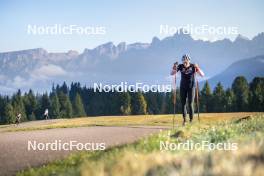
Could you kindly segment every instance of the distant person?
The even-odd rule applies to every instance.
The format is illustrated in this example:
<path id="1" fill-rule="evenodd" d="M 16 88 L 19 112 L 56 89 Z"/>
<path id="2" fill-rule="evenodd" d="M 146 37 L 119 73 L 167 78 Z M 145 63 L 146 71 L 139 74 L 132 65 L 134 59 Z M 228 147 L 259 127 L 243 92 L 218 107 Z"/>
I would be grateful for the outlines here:
<path id="1" fill-rule="evenodd" d="M 21 113 L 17 113 L 15 123 L 17 125 L 21 124 L 20 123 L 21 117 Z"/>
<path id="2" fill-rule="evenodd" d="M 204 74 L 197 64 L 193 64 L 189 61 L 191 60 L 189 55 L 186 54 L 182 56 L 182 64 L 179 64 L 179 65 L 176 63 L 174 64 L 171 72 L 171 75 L 175 75 L 179 70 L 181 72 L 180 91 L 180 95 L 182 107 L 183 123 L 184 126 L 186 122 L 187 111 L 187 107 L 186 100 L 188 100 L 190 122 L 192 122 L 194 113 L 194 109 L 193 105 L 195 96 L 195 75 L 197 72 L 200 76 L 204 76 Z"/>
<path id="3" fill-rule="evenodd" d="M 44 116 L 44 117 L 46 120 L 50 118 L 49 117 L 48 112 L 49 114 L 48 109 L 45 109 Z"/>

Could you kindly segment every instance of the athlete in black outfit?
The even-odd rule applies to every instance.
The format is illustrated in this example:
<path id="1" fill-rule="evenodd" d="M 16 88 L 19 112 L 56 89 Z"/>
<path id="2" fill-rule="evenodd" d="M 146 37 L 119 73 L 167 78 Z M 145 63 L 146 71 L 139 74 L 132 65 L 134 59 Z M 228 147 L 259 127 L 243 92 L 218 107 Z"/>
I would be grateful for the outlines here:
<path id="1" fill-rule="evenodd" d="M 194 109 L 193 105 L 195 96 L 195 75 L 197 72 L 200 76 L 204 76 L 204 74 L 197 64 L 191 64 L 189 55 L 185 55 L 187 54 L 183 55 L 182 60 L 183 63 L 178 65 L 176 64 L 174 64 L 173 69 L 171 73 L 171 75 L 173 75 L 177 73 L 179 70 L 181 73 L 180 92 L 180 94 L 182 106 L 183 121 L 183 125 L 185 125 L 186 121 L 187 110 L 186 106 L 186 100 L 188 100 L 189 112 L 190 122 L 192 122 L 194 113 Z"/>

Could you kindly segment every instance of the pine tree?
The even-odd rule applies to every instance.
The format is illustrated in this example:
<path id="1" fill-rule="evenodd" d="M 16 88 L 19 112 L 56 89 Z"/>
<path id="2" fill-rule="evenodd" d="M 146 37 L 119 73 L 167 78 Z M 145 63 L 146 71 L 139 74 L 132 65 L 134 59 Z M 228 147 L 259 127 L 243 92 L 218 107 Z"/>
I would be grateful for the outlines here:
<path id="1" fill-rule="evenodd" d="M 94 93 L 91 97 L 90 102 L 87 106 L 88 106 L 88 112 L 92 115 L 106 115 L 105 106 L 106 106 L 105 103 L 104 96 L 102 95 L 106 95 L 102 93 L 104 92 L 98 92 Z"/>
<path id="2" fill-rule="evenodd" d="M 249 92 L 249 88 L 248 83 L 245 77 L 241 76 L 237 77 L 236 77 L 232 85 L 232 89 L 234 93 L 235 97 L 235 107 L 234 105 L 235 111 L 246 111 L 248 110 L 247 105 L 248 107 Z"/>
<path id="3" fill-rule="evenodd" d="M 259 112 L 264 111 L 264 78 L 256 77 L 255 77 L 250 84 L 250 96 L 249 101 L 250 101 L 249 105 L 250 111 L 257 111 Z"/>
<path id="4" fill-rule="evenodd" d="M 8 124 L 16 122 L 15 121 L 15 117 L 16 119 L 13 107 L 11 103 L 7 103 L 4 108 L 4 110 L 3 115 L 5 120 L 4 123 L 8 123 Z"/>
<path id="5" fill-rule="evenodd" d="M 121 92 L 119 96 L 120 106 L 120 110 L 122 115 L 130 115 L 131 113 L 131 98 L 129 93 L 127 92 L 122 92 L 122 94 Z"/>
<path id="6" fill-rule="evenodd" d="M 63 82 L 63 84 L 60 89 L 64 94 L 68 95 L 69 92 L 68 87 L 66 83 L 67 82 Z"/>
<path id="7" fill-rule="evenodd" d="M 72 82 L 70 88 L 69 93 L 69 97 L 72 102 L 74 101 L 74 97 L 75 98 L 77 93 L 79 93 L 81 96 L 82 87 L 81 89 L 81 84 L 79 82 L 75 83 Z"/>
<path id="8" fill-rule="evenodd" d="M 20 113 L 21 115 L 21 121 L 26 121 L 27 119 L 25 111 L 25 109 L 22 94 L 21 96 L 21 92 L 19 89 L 18 92 L 14 95 L 13 95 L 12 99 L 12 103 L 14 114 L 16 114 Z"/>
<path id="9" fill-rule="evenodd" d="M 40 110 L 42 111 L 40 111 L 42 119 L 44 118 L 44 113 L 46 109 L 50 110 L 51 106 L 51 103 L 49 97 L 47 93 L 45 93 L 42 95 L 41 102 L 41 106 Z"/>
<path id="10" fill-rule="evenodd" d="M 234 110 L 234 106 L 233 108 L 234 104 L 234 94 L 232 90 L 233 89 L 228 88 L 225 93 L 225 98 L 224 103 L 225 101 L 224 105 L 225 103 L 225 111 L 228 112 L 233 112 Z"/>
<path id="11" fill-rule="evenodd" d="M 80 93 L 76 93 L 75 97 L 72 104 L 73 110 L 73 116 L 76 117 L 82 117 L 86 116 L 86 115 L 83 104 L 81 97 L 79 94 Z"/>
<path id="12" fill-rule="evenodd" d="M 59 118 L 60 118 L 60 105 L 58 97 L 56 93 L 57 92 L 53 92 L 50 96 L 51 105 L 50 114 L 50 118 L 54 119 Z"/>
<path id="13" fill-rule="evenodd" d="M 35 120 L 36 118 L 36 114 L 35 116 L 37 107 L 37 101 L 35 96 L 32 90 L 30 89 L 28 94 L 25 94 L 24 97 L 24 101 L 25 109 L 27 116 L 28 120 Z"/>
<path id="14" fill-rule="evenodd" d="M 215 88 L 213 94 L 213 110 L 216 112 L 223 112 L 225 109 L 224 104 L 225 92 L 223 88 L 223 87 L 220 82 L 219 82 Z"/>
<path id="15" fill-rule="evenodd" d="M 210 86 L 207 80 L 206 83 L 204 85 L 203 89 L 201 91 L 201 100 L 200 102 L 201 112 L 211 112 L 212 110 L 212 95 Z"/>
<path id="16" fill-rule="evenodd" d="M 132 101 L 133 99 L 132 103 L 133 101 L 132 106 L 133 114 L 139 115 L 142 114 L 142 115 L 147 114 L 147 104 L 145 99 L 142 93 L 143 92 L 137 91 L 139 92 L 136 92 L 132 94 L 133 96 L 131 97 L 133 97 Z"/>
<path id="17" fill-rule="evenodd" d="M 60 104 L 60 116 L 63 118 L 71 118 L 72 116 L 72 106 L 68 96 L 61 91 L 58 94 L 58 96 Z"/>
<path id="18" fill-rule="evenodd" d="M 158 101 L 158 93 L 151 92 L 147 92 L 145 95 L 146 102 L 148 102 L 148 106 L 147 110 L 149 114 L 159 114 L 160 112 L 160 105 Z"/>
<path id="19" fill-rule="evenodd" d="M 0 123 L 2 124 L 7 123 L 4 121 L 6 121 L 4 116 L 3 115 L 6 102 L 6 98 L 0 95 Z"/>

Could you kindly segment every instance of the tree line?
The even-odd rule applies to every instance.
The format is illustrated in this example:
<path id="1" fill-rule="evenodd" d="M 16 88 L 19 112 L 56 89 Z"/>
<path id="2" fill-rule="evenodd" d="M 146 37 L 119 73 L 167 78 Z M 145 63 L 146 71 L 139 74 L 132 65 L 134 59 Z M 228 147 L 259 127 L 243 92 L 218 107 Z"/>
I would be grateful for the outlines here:
<path id="1" fill-rule="evenodd" d="M 82 86 L 79 82 L 73 83 L 69 86 L 64 82 L 62 85 L 53 86 L 50 93 L 36 94 L 31 90 L 22 94 L 23 93 L 19 90 L 11 96 L 6 96 L 0 95 L 0 123 L 5 124 L 14 123 L 16 114 L 20 113 L 22 117 L 22 121 L 40 120 L 44 118 L 43 114 L 46 108 L 49 110 L 49 115 L 51 119 L 107 115 L 129 115 L 152 114 L 168 114 L 173 113 L 173 93 L 171 92 L 166 93 L 162 92 L 115 92 L 94 92 L 93 88 Z M 212 90 L 208 82 L 205 83 L 203 87 L 199 92 L 199 100 L 200 112 L 227 112 L 264 111 L 264 77 L 255 77 L 249 84 L 245 77 L 241 76 L 235 78 L 230 88 L 225 89 L 220 82 Z M 180 113 L 181 105 L 179 94 L 179 89 L 177 89 L 176 113 Z"/>

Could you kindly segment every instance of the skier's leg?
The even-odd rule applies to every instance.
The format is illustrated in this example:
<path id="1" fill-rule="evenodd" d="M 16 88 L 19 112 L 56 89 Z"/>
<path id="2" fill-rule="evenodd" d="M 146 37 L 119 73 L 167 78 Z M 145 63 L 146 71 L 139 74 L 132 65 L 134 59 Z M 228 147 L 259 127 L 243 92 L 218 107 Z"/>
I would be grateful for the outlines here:
<path id="1" fill-rule="evenodd" d="M 180 95 L 182 107 L 182 113 L 184 122 L 185 124 L 187 112 L 186 107 L 187 91 L 187 90 L 183 88 L 180 88 Z"/>
<path id="2" fill-rule="evenodd" d="M 194 111 L 194 107 L 193 103 L 194 105 L 195 92 L 195 88 L 190 88 L 188 91 L 188 101 L 189 111 L 190 123 L 193 119 Z"/>

